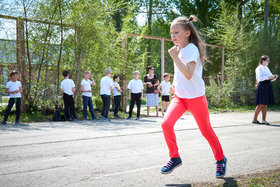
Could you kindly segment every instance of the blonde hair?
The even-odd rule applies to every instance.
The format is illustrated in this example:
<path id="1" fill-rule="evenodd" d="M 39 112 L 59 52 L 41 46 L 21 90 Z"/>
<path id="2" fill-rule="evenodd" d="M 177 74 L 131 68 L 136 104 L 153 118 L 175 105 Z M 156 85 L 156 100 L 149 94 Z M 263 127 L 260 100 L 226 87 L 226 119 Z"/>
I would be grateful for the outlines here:
<path id="1" fill-rule="evenodd" d="M 140 72 L 138 71 L 134 71 L 134 76 L 136 74 L 140 75 Z"/>
<path id="2" fill-rule="evenodd" d="M 166 77 L 171 75 L 168 73 L 164 73 L 163 77 L 165 78 Z"/>
<path id="3" fill-rule="evenodd" d="M 91 73 L 88 71 L 84 71 L 84 75 L 89 74 Z"/>
<path id="4" fill-rule="evenodd" d="M 184 26 L 185 29 L 190 31 L 189 42 L 195 44 L 198 49 L 200 54 L 200 58 L 203 64 L 207 61 L 206 50 L 205 42 L 203 41 L 199 35 L 199 33 L 193 23 L 199 21 L 199 20 L 196 16 L 192 15 L 188 18 L 183 16 L 181 16 L 177 18 L 172 21 L 171 26 L 175 24 L 179 24 Z"/>

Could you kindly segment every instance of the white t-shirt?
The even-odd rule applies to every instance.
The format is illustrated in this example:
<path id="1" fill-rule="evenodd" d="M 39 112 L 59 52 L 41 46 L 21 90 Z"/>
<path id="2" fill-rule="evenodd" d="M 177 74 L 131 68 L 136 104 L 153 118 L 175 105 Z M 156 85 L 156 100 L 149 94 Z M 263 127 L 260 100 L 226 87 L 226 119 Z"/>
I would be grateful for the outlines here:
<path id="1" fill-rule="evenodd" d="M 113 82 L 111 78 L 107 76 L 105 76 L 101 79 L 100 84 L 100 95 L 111 95 L 111 91 L 110 87 L 113 86 L 114 83 Z"/>
<path id="2" fill-rule="evenodd" d="M 269 76 L 272 76 L 273 75 L 267 66 L 261 65 L 260 65 L 256 68 L 255 72 L 256 74 L 256 78 L 257 82 L 261 82 L 267 80 L 269 80 Z"/>
<path id="3" fill-rule="evenodd" d="M 138 79 L 139 80 L 132 79 L 129 83 L 127 88 L 131 90 L 131 93 L 141 93 L 144 88 L 143 85 L 142 80 Z"/>
<path id="4" fill-rule="evenodd" d="M 76 87 L 75 86 L 74 81 L 68 78 L 66 79 L 64 79 L 61 83 L 61 88 L 63 91 L 65 93 L 69 95 L 73 95 L 74 94 L 72 90 L 72 88 Z"/>
<path id="5" fill-rule="evenodd" d="M 170 86 L 171 86 L 170 82 L 162 81 L 161 84 L 160 83 L 163 92 L 162 95 L 168 95 L 169 97 L 170 93 Z"/>
<path id="6" fill-rule="evenodd" d="M 82 84 L 84 86 L 84 90 L 91 90 L 91 87 L 92 81 L 83 79 L 81 82 L 81 86 Z M 82 92 L 82 94 L 83 96 L 92 97 L 92 92 Z"/>
<path id="7" fill-rule="evenodd" d="M 196 63 L 195 69 L 192 78 L 189 80 L 184 76 L 178 68 L 174 62 L 174 81 L 173 83 L 175 87 L 175 95 L 176 95 L 180 98 L 186 98 L 190 99 L 199 97 L 204 95 L 205 93 L 205 84 L 202 78 L 203 65 L 200 59 L 199 51 L 197 47 L 192 43 L 190 43 L 182 49 L 180 51 L 178 57 L 181 59 L 182 63 L 186 64 L 190 62 L 195 61 Z"/>
<path id="8" fill-rule="evenodd" d="M 113 89 L 113 96 L 117 96 L 121 95 L 121 92 L 118 92 L 117 88 L 120 89 L 120 85 L 116 82 L 113 83 L 116 85 Z"/>
<path id="9" fill-rule="evenodd" d="M 8 88 L 9 92 L 15 91 L 20 89 L 21 86 L 22 88 L 22 86 L 21 82 L 17 81 L 16 82 L 10 81 L 8 82 L 7 83 L 6 88 Z M 15 94 L 9 94 L 10 96 L 10 98 L 21 98 L 21 93 L 19 92 Z"/>

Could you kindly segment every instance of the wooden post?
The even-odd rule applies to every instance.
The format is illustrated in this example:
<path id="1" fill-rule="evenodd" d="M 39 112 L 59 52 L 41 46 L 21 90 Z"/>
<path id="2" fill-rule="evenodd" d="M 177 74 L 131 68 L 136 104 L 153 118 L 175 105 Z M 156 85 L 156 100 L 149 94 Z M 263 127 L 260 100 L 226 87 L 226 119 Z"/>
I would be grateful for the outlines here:
<path id="1" fill-rule="evenodd" d="M 126 105 L 127 107 L 127 82 L 126 78 L 127 79 L 126 75 L 127 71 L 125 69 L 123 76 L 123 86 L 122 103 L 124 110 L 124 112 L 127 112 Z M 123 64 L 124 66 L 122 67 L 126 67 L 127 61 L 126 51 L 127 49 L 127 37 L 125 34 L 124 37 L 122 40 L 122 54 Z"/>
<path id="2" fill-rule="evenodd" d="M 222 47 L 222 61 L 221 74 L 221 86 L 223 86 L 224 78 L 224 64 L 225 66 L 224 59 L 225 61 L 224 56 L 225 55 L 224 52 L 225 47 Z"/>
<path id="3" fill-rule="evenodd" d="M 22 84 L 23 91 L 22 96 L 22 103 L 21 108 L 22 106 L 22 111 L 25 112 L 26 110 L 26 106 L 25 104 L 27 91 L 26 93 L 26 84 L 25 62 L 25 46 L 24 27 L 24 23 L 22 19 L 20 18 L 19 17 L 16 21 L 16 53 L 17 67 L 20 73 L 20 80 Z"/>
<path id="4" fill-rule="evenodd" d="M 164 79 L 163 76 L 165 72 L 165 57 L 164 42 L 164 38 L 162 38 L 161 41 L 161 81 L 165 80 Z"/>

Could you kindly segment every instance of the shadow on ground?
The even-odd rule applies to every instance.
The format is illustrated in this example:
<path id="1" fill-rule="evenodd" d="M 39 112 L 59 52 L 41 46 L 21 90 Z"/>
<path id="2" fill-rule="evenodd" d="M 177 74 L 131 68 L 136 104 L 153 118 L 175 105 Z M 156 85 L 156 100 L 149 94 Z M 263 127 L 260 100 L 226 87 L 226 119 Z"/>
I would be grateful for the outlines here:
<path id="1" fill-rule="evenodd" d="M 223 177 L 224 182 L 222 183 L 216 184 L 218 185 L 214 184 L 208 183 L 187 184 L 167 184 L 164 186 L 171 187 L 195 187 L 208 186 L 206 187 L 211 186 L 215 186 L 232 187 L 238 187 L 237 180 L 236 182 L 235 178 L 231 177 L 225 177 L 224 179 Z"/>
<path id="2" fill-rule="evenodd" d="M 113 120 L 109 122 L 105 122 L 101 120 L 80 121 L 52 122 L 44 122 L 25 124 L 16 124 L 0 125 L 0 132 L 3 131 L 19 131 L 24 130 L 28 131 L 33 130 L 39 130 L 43 131 L 47 129 L 53 128 L 58 129 L 66 129 L 75 128 L 79 129 L 79 128 L 83 127 L 83 129 L 93 130 L 112 131 L 117 131 L 126 129 L 133 129 L 137 128 L 141 126 L 152 127 L 156 127 L 156 125 L 160 125 L 160 122 L 155 119 L 128 120 L 123 119 L 119 119 L 117 120 Z"/>

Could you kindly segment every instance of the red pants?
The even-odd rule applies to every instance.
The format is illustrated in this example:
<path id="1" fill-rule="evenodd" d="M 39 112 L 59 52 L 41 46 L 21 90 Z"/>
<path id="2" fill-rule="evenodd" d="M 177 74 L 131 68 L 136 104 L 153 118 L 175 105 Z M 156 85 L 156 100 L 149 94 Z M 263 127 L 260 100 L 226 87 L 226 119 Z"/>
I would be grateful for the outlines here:
<path id="1" fill-rule="evenodd" d="M 173 96 L 173 98 L 168 108 L 162 123 L 162 127 L 164 135 L 169 151 L 170 157 L 173 158 L 179 157 L 178 149 L 176 141 L 176 137 L 174 131 L 174 126 L 177 120 L 188 110 L 192 113 L 200 130 L 202 134 L 206 139 L 210 145 L 216 160 L 218 161 L 223 159 L 224 157 L 223 151 L 219 141 L 216 135 L 211 126 L 209 118 L 208 103 L 205 95 L 197 98 L 191 99 L 178 98 L 177 96 Z"/>

